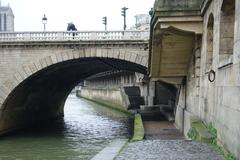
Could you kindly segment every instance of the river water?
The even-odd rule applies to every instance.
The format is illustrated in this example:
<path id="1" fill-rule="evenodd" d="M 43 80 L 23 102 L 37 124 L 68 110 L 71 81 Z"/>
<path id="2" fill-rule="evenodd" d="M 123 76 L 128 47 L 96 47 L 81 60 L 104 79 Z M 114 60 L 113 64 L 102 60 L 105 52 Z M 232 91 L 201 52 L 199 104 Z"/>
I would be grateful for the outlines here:
<path id="1" fill-rule="evenodd" d="M 37 125 L 33 128 L 16 132 L 16 133 L 0 138 L 0 160 L 71 160 L 90 159 L 105 147 L 114 139 L 125 138 L 129 138 L 131 129 L 131 120 L 124 114 L 117 111 L 111 110 L 98 104 L 82 99 L 75 97 L 77 96 L 70 95 L 67 100 L 65 106 L 65 116 L 61 119 L 48 121 Z"/>

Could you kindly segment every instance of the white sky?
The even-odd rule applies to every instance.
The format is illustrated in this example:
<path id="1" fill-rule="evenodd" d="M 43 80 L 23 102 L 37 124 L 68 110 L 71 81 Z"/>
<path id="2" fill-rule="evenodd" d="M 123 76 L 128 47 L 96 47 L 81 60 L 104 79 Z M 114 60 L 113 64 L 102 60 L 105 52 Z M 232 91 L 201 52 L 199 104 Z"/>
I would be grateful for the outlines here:
<path id="1" fill-rule="evenodd" d="M 125 6 L 129 8 L 127 11 L 127 28 L 128 28 L 135 24 L 135 20 L 134 15 L 139 14 L 148 14 L 149 11 L 153 6 L 155 0 L 1 0 L 2 6 L 10 5 L 12 9 L 15 16 L 15 31 L 43 31 L 42 18 L 44 13 L 48 19 L 47 26 L 46 24 L 47 31 L 65 31 L 67 27 L 67 23 L 73 22 L 78 30 L 104 30 L 104 26 L 102 23 L 102 17 L 107 15 L 108 19 L 108 30 L 123 30 L 123 18 L 121 15 L 121 8 Z"/>

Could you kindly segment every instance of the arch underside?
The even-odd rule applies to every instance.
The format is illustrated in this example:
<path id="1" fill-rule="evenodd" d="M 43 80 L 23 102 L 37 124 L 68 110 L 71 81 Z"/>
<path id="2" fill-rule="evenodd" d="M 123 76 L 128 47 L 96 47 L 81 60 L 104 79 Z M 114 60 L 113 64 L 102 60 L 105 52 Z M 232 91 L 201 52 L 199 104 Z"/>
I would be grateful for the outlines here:
<path id="1" fill-rule="evenodd" d="M 124 70 L 142 73 L 142 74 L 146 74 L 146 67 L 135 63 L 123 60 L 110 58 L 95 58 L 82 58 L 61 62 L 47 67 L 35 73 L 26 79 L 22 82 L 9 94 L 7 98 L 4 102 L 0 111 L 0 134 L 6 133 L 15 129 L 24 127 L 28 125 L 34 124 L 36 121 L 49 119 L 58 117 L 63 115 L 63 109 L 65 101 L 68 95 L 71 91 L 74 86 L 81 82 L 88 77 L 101 72 L 116 70 Z"/>

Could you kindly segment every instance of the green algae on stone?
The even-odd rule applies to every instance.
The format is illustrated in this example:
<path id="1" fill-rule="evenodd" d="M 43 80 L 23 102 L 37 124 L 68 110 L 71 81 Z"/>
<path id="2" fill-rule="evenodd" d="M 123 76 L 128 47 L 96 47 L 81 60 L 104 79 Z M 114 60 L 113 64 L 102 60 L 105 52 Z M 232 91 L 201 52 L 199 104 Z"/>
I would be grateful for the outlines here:
<path id="1" fill-rule="evenodd" d="M 142 119 L 140 114 L 135 114 L 134 121 L 134 131 L 133 136 L 131 140 L 132 141 L 139 141 L 143 139 L 144 137 L 144 129 Z"/>

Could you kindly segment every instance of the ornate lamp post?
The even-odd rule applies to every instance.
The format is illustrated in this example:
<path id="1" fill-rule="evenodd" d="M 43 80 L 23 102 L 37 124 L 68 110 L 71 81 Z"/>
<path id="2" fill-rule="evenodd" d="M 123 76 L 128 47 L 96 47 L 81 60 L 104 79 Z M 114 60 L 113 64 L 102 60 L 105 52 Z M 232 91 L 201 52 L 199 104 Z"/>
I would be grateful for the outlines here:
<path id="1" fill-rule="evenodd" d="M 42 19 L 42 22 L 44 26 L 44 31 L 46 31 L 47 18 L 45 14 L 44 15 Z"/>

